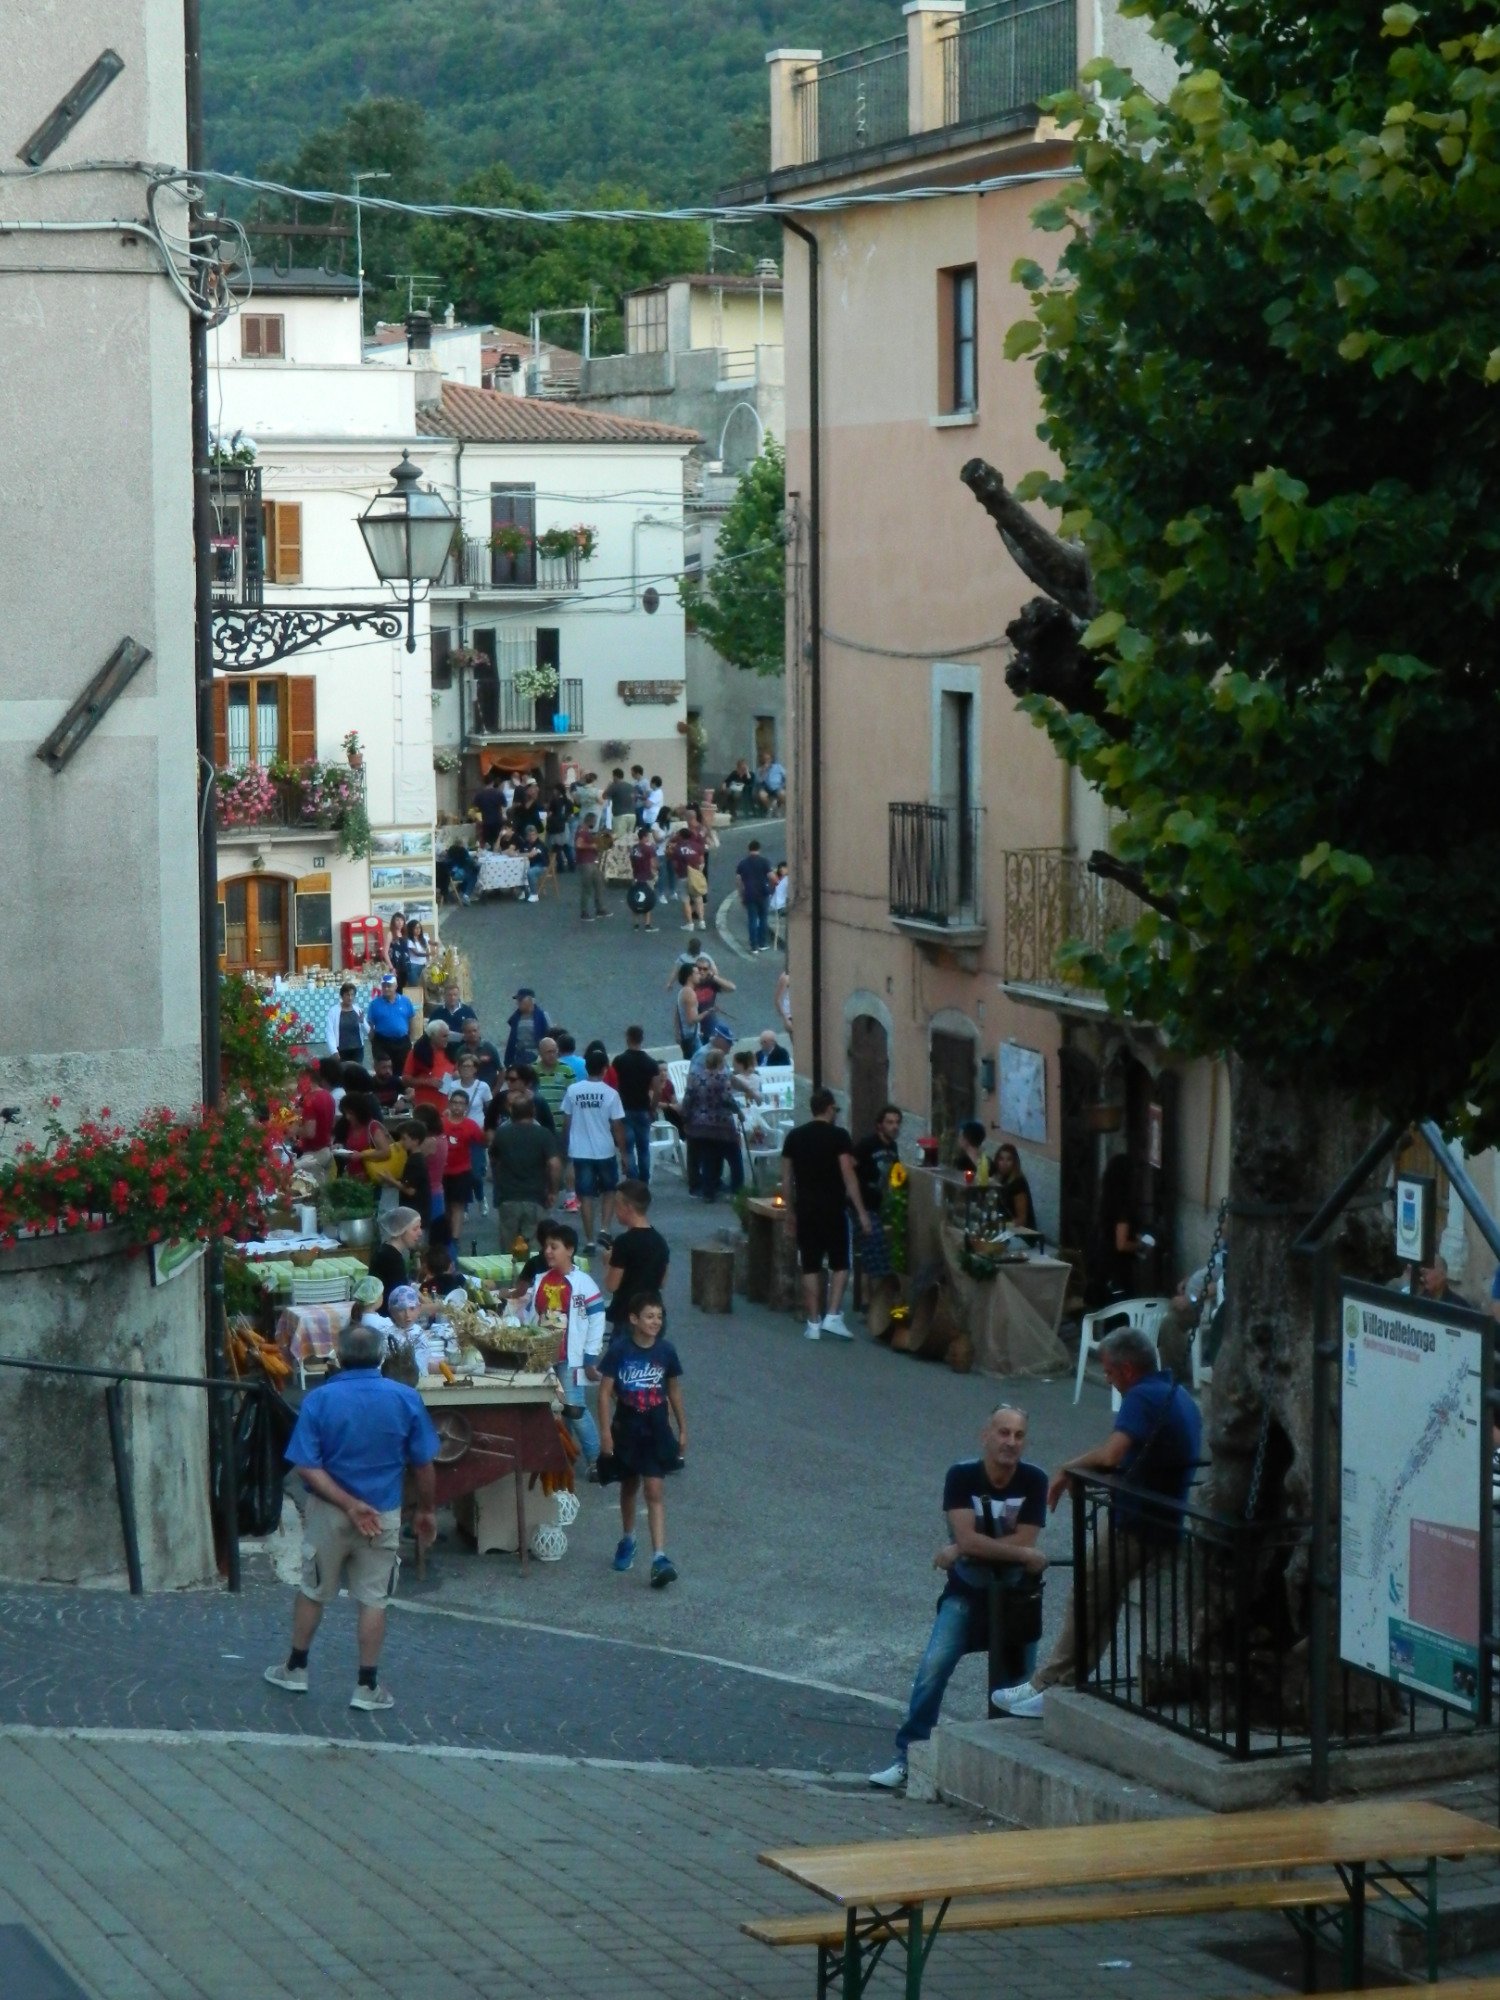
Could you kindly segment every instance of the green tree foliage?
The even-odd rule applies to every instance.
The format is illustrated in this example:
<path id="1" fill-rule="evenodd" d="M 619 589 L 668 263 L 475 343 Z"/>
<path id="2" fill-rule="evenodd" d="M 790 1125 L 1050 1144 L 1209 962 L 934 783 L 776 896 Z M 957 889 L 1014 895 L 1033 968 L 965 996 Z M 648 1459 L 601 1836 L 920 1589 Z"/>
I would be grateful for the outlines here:
<path id="1" fill-rule="evenodd" d="M 419 102 L 429 115 L 438 157 L 449 174 L 466 175 L 505 159 L 546 187 L 579 191 L 607 181 L 645 185 L 657 197 L 678 201 L 712 196 L 743 167 L 736 121 L 764 115 L 766 99 L 764 53 L 777 45 L 843 50 L 901 31 L 896 0 L 593 0 L 361 0 L 204 0 L 204 47 L 209 142 L 214 165 L 252 170 L 293 155 L 310 134 L 334 124 L 351 98 L 398 96 Z"/>
<path id="2" fill-rule="evenodd" d="M 1091 968 L 1115 1004 L 1156 1021 L 1180 1047 L 1237 1051 L 1271 1078 L 1349 1093 L 1396 1116 L 1437 1115 L 1475 1141 L 1500 1137 L 1500 1057 L 1492 986 L 1500 946 L 1497 659 L 1500 636 L 1500 268 L 1493 251 L 1500 214 L 1500 37 L 1493 5 L 1454 0 L 1373 8 L 1364 0 L 1135 0 L 1180 63 L 1180 80 L 1164 106 L 1106 60 L 1085 73 L 1094 90 L 1064 106 L 1080 123 L 1080 178 L 1040 212 L 1042 226 L 1072 233 L 1055 276 L 1023 265 L 1036 317 L 1011 331 L 1010 353 L 1036 352 L 1047 440 L 1064 469 L 1017 489 L 1052 504 L 1087 551 L 1099 613 L 1082 633 L 1083 693 L 1030 697 L 1056 745 L 1122 816 L 1113 847 L 1158 903 Z"/>
<path id="3" fill-rule="evenodd" d="M 597 353 L 623 352 L 622 294 L 674 272 L 702 269 L 707 251 L 706 229 L 695 223 L 620 223 L 577 221 L 560 225 L 461 219 L 421 222 L 413 232 L 412 249 L 421 269 L 442 274 L 442 297 L 453 302 L 461 319 L 489 321 L 525 333 L 533 309 L 602 306 L 603 316 L 594 320 L 593 350 Z M 521 182 L 507 166 L 495 165 L 459 184 L 451 199 L 481 207 L 547 208 L 556 204 L 541 188 Z M 587 205 L 600 208 L 641 207 L 648 201 L 641 190 L 606 184 L 588 194 Z M 581 343 L 581 320 L 544 321 L 543 336 L 568 348 Z"/>
<path id="4" fill-rule="evenodd" d="M 681 595 L 689 616 L 715 649 L 730 664 L 768 676 L 783 672 L 785 651 L 785 453 L 775 439 L 768 437 L 759 456 L 743 475 L 722 523 L 714 563 L 701 582 L 685 581 Z"/>

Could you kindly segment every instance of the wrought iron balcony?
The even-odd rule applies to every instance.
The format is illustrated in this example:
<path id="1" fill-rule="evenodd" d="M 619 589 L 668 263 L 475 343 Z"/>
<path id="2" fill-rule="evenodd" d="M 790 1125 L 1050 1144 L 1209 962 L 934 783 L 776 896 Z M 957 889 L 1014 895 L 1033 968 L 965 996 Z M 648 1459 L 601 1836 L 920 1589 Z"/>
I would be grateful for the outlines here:
<path id="1" fill-rule="evenodd" d="M 896 922 L 968 932 L 982 929 L 984 921 L 979 879 L 983 810 L 921 803 L 891 803 L 888 808 L 889 910 Z"/>
<path id="2" fill-rule="evenodd" d="M 513 555 L 493 548 L 487 540 L 467 537 L 457 540 L 435 588 L 439 591 L 462 589 L 485 591 L 528 592 L 551 596 L 578 589 L 580 577 L 580 559 L 576 551 L 560 556 L 541 554 L 531 547 Z"/>
<path id="3" fill-rule="evenodd" d="M 905 34 L 831 57 L 803 71 L 795 87 L 803 161 L 839 156 L 906 137 L 908 128 L 908 44 Z"/>
<path id="4" fill-rule="evenodd" d="M 214 465 L 210 474 L 211 525 L 210 534 L 212 604 L 216 609 L 257 608 L 263 604 L 262 515 L 261 470 L 258 466 Z"/>
<path id="5" fill-rule="evenodd" d="M 578 678 L 563 678 L 555 694 L 538 698 L 521 692 L 513 680 L 475 672 L 470 683 L 470 713 L 467 733 L 473 739 L 484 742 L 517 739 L 529 741 L 544 737 L 578 737 L 584 733 L 583 682 Z"/>
<path id="6" fill-rule="evenodd" d="M 364 808 L 366 793 L 366 770 L 339 764 L 322 765 L 315 763 L 290 768 L 243 766 L 221 769 L 214 798 L 219 842 L 305 835 L 317 831 L 338 831 L 352 808 Z"/>
<path id="7" fill-rule="evenodd" d="M 1005 908 L 1004 973 L 1005 982 L 1076 991 L 1090 991 L 1059 964 L 1064 946 L 1079 945 L 1099 950 L 1113 934 L 1131 925 L 1144 909 L 1138 898 L 1120 884 L 1091 873 L 1084 859 L 1060 849 L 1031 849 L 1008 852 L 1004 859 Z"/>

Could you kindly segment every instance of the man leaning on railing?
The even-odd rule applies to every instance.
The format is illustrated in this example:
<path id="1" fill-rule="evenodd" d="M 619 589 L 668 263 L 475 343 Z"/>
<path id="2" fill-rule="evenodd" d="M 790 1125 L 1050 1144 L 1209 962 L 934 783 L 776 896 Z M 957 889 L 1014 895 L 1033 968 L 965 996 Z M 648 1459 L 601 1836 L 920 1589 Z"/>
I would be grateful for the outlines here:
<path id="1" fill-rule="evenodd" d="M 1048 1686 L 1070 1686 L 1091 1672 L 1112 1635 L 1124 1592 L 1177 1544 L 1180 1528 L 1173 1510 L 1186 1501 L 1201 1447 L 1201 1416 L 1191 1396 L 1161 1367 L 1153 1341 L 1135 1329 L 1123 1329 L 1105 1338 L 1099 1350 L 1107 1382 L 1122 1398 L 1111 1432 L 1102 1442 L 1069 1461 L 1052 1476 L 1048 1491 L 1048 1508 L 1055 1510 L 1074 1472 L 1114 1474 L 1122 1486 L 1136 1489 L 1144 1498 L 1133 1502 L 1128 1492 L 1116 1492 L 1107 1511 L 1098 1515 L 1087 1569 L 1085 1630 L 1079 1635 L 1077 1613 L 1078 1577 L 1053 1654 L 1027 1681 L 992 1693 L 993 1706 L 1014 1716 L 1041 1716 Z"/>

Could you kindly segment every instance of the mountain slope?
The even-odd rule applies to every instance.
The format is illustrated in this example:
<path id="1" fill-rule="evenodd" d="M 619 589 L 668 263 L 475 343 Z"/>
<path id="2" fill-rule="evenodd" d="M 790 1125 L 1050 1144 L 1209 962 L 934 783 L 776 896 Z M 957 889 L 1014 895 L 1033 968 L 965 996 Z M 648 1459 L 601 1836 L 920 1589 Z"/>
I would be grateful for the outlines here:
<path id="1" fill-rule="evenodd" d="M 346 105 L 365 96 L 392 95 L 422 103 L 442 166 L 457 174 L 502 159 L 526 179 L 554 188 L 584 188 L 607 178 L 642 186 L 660 199 L 701 199 L 756 163 L 764 148 L 767 51 L 777 46 L 822 47 L 828 54 L 904 31 L 899 0 L 359 0 L 203 0 L 204 56 L 209 152 L 217 166 L 251 171 L 290 157 L 312 132 L 335 123 Z"/>

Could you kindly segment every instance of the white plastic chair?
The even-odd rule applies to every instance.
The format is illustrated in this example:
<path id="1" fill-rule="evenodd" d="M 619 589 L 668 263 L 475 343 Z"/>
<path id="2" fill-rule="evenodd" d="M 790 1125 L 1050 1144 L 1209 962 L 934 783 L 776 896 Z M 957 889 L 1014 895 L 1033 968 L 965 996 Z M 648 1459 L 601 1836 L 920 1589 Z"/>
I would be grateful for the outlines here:
<path id="1" fill-rule="evenodd" d="M 1074 1399 L 1075 1406 L 1080 1400 L 1089 1356 L 1110 1333 L 1128 1327 L 1146 1334 L 1153 1342 L 1170 1309 L 1170 1301 L 1158 1296 L 1118 1301 L 1085 1315 L 1081 1321 L 1079 1354 Z"/>
<path id="2" fill-rule="evenodd" d="M 685 1152 L 682 1140 L 677 1128 L 664 1118 L 658 1116 L 653 1121 L 649 1138 L 649 1153 L 654 1164 L 659 1154 L 664 1156 L 679 1174 L 685 1171 Z"/>
<path id="3" fill-rule="evenodd" d="M 686 1088 L 690 1064 L 688 1059 L 679 1058 L 668 1062 L 665 1066 L 668 1078 L 672 1086 L 676 1102 L 680 1106 Z"/>

